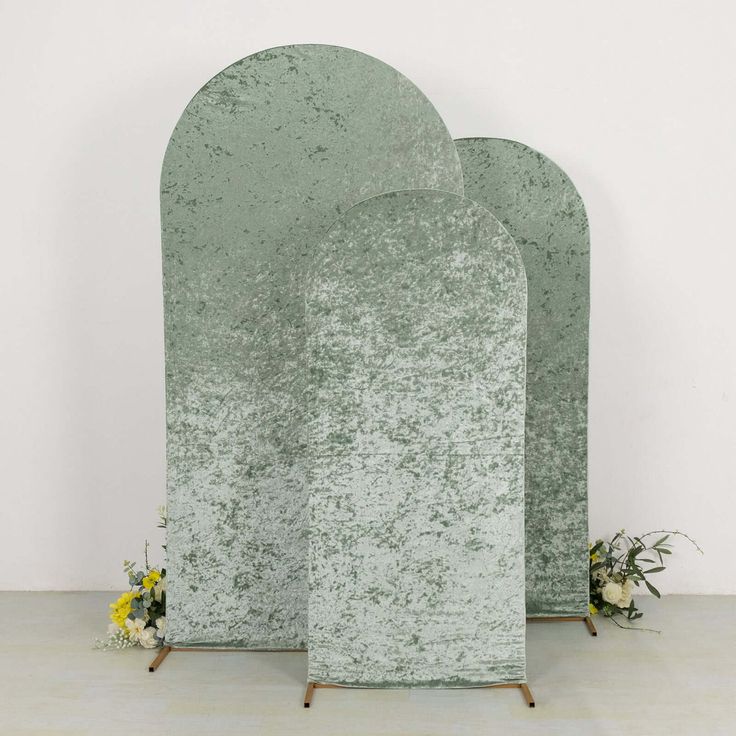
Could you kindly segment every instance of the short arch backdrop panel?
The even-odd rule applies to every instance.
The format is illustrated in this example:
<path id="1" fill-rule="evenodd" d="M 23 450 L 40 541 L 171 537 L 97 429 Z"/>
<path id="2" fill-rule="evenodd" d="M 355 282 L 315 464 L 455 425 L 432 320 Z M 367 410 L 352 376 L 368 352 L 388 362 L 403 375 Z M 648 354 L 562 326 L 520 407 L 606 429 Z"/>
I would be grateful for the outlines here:
<path id="1" fill-rule="evenodd" d="M 169 640 L 180 645 L 292 648 L 305 646 L 307 621 L 307 508 L 303 424 L 304 359 L 303 268 L 314 244 L 341 213 L 365 197 L 401 187 L 434 187 L 462 192 L 462 176 L 454 145 L 440 117 L 422 93 L 397 71 L 369 56 L 344 48 L 312 45 L 276 48 L 242 59 L 215 76 L 191 100 L 174 130 L 164 160 L 161 185 L 167 392 Z"/>
<path id="2" fill-rule="evenodd" d="M 333 227 L 317 249 L 307 291 L 307 315 L 310 370 L 310 513 L 309 680 L 369 687 L 457 687 L 525 680 L 525 651 L 523 486 L 526 306 L 526 286 L 522 261 L 510 236 L 487 210 L 464 198 L 443 192 L 409 191 L 378 196 L 353 207 Z"/>
<path id="3" fill-rule="evenodd" d="M 503 139 L 471 138 L 456 141 L 463 168 L 467 196 L 490 209 L 508 229 L 522 254 L 528 280 L 529 301 L 528 322 L 526 451 L 526 566 L 527 610 L 529 616 L 588 615 L 587 416 L 589 289 L 589 228 L 583 201 L 567 175 L 549 158 L 523 144 Z"/>

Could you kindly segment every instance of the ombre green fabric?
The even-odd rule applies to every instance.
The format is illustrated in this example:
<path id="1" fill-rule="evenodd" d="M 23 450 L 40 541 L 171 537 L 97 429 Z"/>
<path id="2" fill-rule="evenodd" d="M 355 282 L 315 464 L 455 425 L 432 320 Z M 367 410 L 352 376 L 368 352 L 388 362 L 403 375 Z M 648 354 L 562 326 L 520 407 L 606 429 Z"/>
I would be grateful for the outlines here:
<path id="1" fill-rule="evenodd" d="M 408 187 L 441 188 L 462 194 L 462 174 L 452 139 L 430 102 L 409 80 L 382 62 L 350 49 L 306 44 L 272 49 L 249 56 L 217 74 L 191 100 L 174 130 L 163 163 L 161 187 L 166 364 L 168 499 L 168 641 L 173 644 L 257 648 L 303 648 L 307 633 L 307 514 L 304 400 L 305 381 L 304 270 L 314 246 L 334 220 L 356 202 L 385 191 Z"/>
<path id="2" fill-rule="evenodd" d="M 363 687 L 459 687 L 525 681 L 524 525 L 524 441 L 526 290 L 523 263 L 511 237 L 486 209 L 462 197 L 445 192 L 420 190 L 389 193 L 357 204 L 338 221 L 315 250 L 306 292 L 309 369 L 310 543 L 309 680 Z"/>
<path id="3" fill-rule="evenodd" d="M 502 139 L 470 138 L 455 141 L 463 168 L 466 195 L 491 210 L 511 233 L 520 251 L 526 268 L 529 295 L 527 363 L 526 450 L 526 566 L 527 614 L 531 616 L 588 615 L 587 414 L 589 292 L 589 229 L 584 205 L 578 192 L 566 174 L 546 156 L 521 143 Z"/>

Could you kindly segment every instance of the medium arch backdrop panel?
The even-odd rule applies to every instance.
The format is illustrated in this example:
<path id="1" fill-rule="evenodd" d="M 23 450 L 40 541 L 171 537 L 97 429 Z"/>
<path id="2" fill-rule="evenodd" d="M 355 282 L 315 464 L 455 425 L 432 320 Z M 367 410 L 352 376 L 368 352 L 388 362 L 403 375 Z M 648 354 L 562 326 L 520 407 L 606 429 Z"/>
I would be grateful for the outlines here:
<path id="1" fill-rule="evenodd" d="M 523 514 L 526 286 L 522 261 L 511 237 L 488 211 L 465 198 L 444 192 L 403 191 L 372 198 L 352 208 L 332 228 L 316 252 L 307 292 L 310 374 L 310 515 L 309 680 L 367 687 L 455 687 L 525 680 L 524 539 Z"/>
<path id="2" fill-rule="evenodd" d="M 161 183 L 167 394 L 169 633 L 171 644 L 287 648 L 305 646 L 307 619 L 307 506 L 303 425 L 304 361 L 303 265 L 330 224 L 354 203 L 372 195 L 401 187 L 433 187 L 462 192 L 462 175 L 453 142 L 434 108 L 413 84 L 394 69 L 362 53 L 338 47 L 310 45 L 276 48 L 251 55 L 220 72 L 194 96 L 177 124 L 166 152 Z"/>
<path id="3" fill-rule="evenodd" d="M 588 615 L 587 408 L 589 293 L 589 227 L 583 202 L 568 176 L 547 157 L 523 144 L 503 139 L 472 138 L 455 141 L 463 168 L 467 196 L 491 210 L 511 233 L 521 253 L 527 273 L 529 295 L 527 368 L 526 467 L 526 566 L 527 610 L 529 616 Z"/>

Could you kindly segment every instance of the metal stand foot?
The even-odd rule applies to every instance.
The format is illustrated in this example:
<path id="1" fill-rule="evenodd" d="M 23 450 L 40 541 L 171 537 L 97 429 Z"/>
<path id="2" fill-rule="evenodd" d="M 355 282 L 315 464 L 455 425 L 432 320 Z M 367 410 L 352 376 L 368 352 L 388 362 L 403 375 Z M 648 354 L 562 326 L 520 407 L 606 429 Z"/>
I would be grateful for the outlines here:
<path id="1" fill-rule="evenodd" d="M 306 688 L 304 697 L 304 701 L 303 705 L 305 709 L 310 707 L 314 689 L 314 682 L 308 682 Z"/>
<path id="2" fill-rule="evenodd" d="M 512 684 L 512 683 L 508 684 L 505 683 L 501 684 L 483 686 L 489 688 L 511 688 L 520 689 L 523 696 L 528 707 L 533 708 L 535 707 L 535 700 L 527 683 Z"/>
<path id="3" fill-rule="evenodd" d="M 535 708 L 535 701 L 530 689 L 526 683 L 504 683 L 498 684 L 482 686 L 476 689 L 487 688 L 509 688 L 520 689 L 526 703 L 529 708 Z M 304 708 L 310 708 L 315 688 L 343 688 L 344 686 L 333 684 L 312 682 L 308 680 L 305 692 L 303 704 Z"/>
<path id="4" fill-rule="evenodd" d="M 597 636 L 597 631 L 595 626 L 589 616 L 551 616 L 549 617 L 527 617 L 527 623 L 567 622 L 584 622 L 589 631 L 592 636 Z"/>
<path id="5" fill-rule="evenodd" d="M 163 661 L 172 650 L 171 646 L 166 645 L 161 648 L 158 654 L 149 666 L 148 671 L 151 672 L 155 672 Z"/>
<path id="6" fill-rule="evenodd" d="M 160 651 L 158 655 L 149 666 L 149 672 L 154 672 L 170 652 L 174 651 L 181 652 L 205 652 L 228 653 L 262 653 L 266 652 L 271 653 L 301 653 L 306 652 L 306 649 L 284 649 L 262 648 L 245 649 L 237 648 L 203 647 L 196 647 L 176 646 L 166 645 Z"/>
<path id="7" fill-rule="evenodd" d="M 526 683 L 522 683 L 520 686 L 523 696 L 529 708 L 535 708 L 535 701 L 530 689 Z"/>

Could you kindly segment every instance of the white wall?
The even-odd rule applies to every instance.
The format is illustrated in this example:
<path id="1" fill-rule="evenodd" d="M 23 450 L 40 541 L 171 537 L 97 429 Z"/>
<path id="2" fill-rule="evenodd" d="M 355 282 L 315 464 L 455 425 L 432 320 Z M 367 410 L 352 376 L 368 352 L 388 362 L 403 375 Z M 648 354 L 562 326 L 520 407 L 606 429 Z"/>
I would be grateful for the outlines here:
<path id="1" fill-rule="evenodd" d="M 704 559 L 681 546 L 660 586 L 667 592 L 736 593 L 731 539 L 736 518 L 734 393 L 736 377 L 734 208 L 736 204 L 736 56 L 732 39 L 736 8 L 731 2 L 482 0 L 475 2 L 296 0 L 119 3 L 84 0 L 65 2 L 0 1 L 1 158 L 0 385 L 0 589 L 90 589 L 123 587 L 122 558 L 139 559 L 144 536 L 157 541 L 155 507 L 164 501 L 164 388 L 158 194 L 159 167 L 171 129 L 193 93 L 224 66 L 257 50 L 286 43 L 315 42 L 349 46 L 377 56 L 405 73 L 430 96 L 455 136 L 483 135 L 516 138 L 550 155 L 572 176 L 587 203 L 593 233 L 590 413 L 590 501 L 592 534 L 665 527 L 686 529 L 705 546 Z"/>

